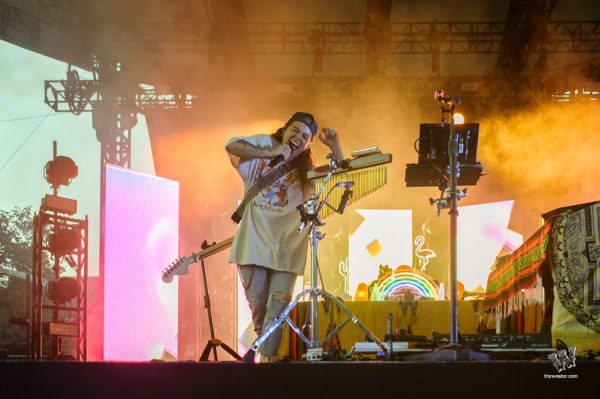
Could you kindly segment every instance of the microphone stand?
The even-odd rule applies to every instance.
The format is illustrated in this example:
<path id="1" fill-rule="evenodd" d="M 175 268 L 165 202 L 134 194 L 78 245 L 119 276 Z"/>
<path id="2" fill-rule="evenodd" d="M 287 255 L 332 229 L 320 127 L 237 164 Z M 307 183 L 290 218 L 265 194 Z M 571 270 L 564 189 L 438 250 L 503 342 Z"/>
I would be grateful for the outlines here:
<path id="1" fill-rule="evenodd" d="M 456 133 L 454 115 L 456 105 L 460 104 L 461 99 L 444 97 L 444 91 L 437 91 L 434 98 L 441 103 L 442 123 L 449 123 L 448 154 L 449 158 L 448 173 L 448 188 L 441 186 L 442 193 L 440 199 L 431 202 L 437 204 L 439 216 L 441 208 L 449 208 L 450 222 L 450 268 L 449 272 L 450 294 L 450 325 L 449 344 L 438 348 L 431 354 L 410 356 L 410 360 L 489 360 L 490 358 L 487 354 L 476 352 L 463 346 L 459 343 L 458 322 L 458 299 L 457 268 L 458 259 L 457 252 L 458 218 L 458 201 L 466 195 L 466 190 L 459 190 L 457 186 L 459 174 L 458 149 L 458 134 Z M 444 189 L 448 193 L 444 199 Z"/>
<path id="2" fill-rule="evenodd" d="M 306 361 L 317 361 L 322 359 L 324 345 L 330 340 L 344 327 L 350 322 L 358 326 L 365 334 L 369 338 L 378 345 L 389 359 L 389 350 L 382 341 L 377 338 L 341 301 L 331 294 L 318 287 L 318 258 L 317 254 L 319 241 L 325 237 L 318 229 L 325 224 L 319 219 L 319 212 L 325 204 L 330 207 L 338 213 L 342 214 L 351 193 L 349 189 L 350 185 L 346 185 L 346 189 L 338 208 L 334 208 L 326 201 L 333 189 L 331 189 L 323 200 L 319 201 L 319 197 L 323 192 L 326 185 L 333 175 L 333 171 L 339 167 L 339 161 L 331 154 L 327 156 L 330 160 L 330 169 L 317 193 L 297 207 L 301 216 L 301 221 L 298 233 L 302 232 L 306 226 L 309 226 L 309 240 L 311 252 L 311 287 L 301 292 L 267 327 L 258 338 L 254 341 L 249 350 L 243 357 L 244 362 L 253 363 L 254 357 L 260 346 L 275 330 L 281 323 L 286 322 L 290 327 L 307 346 Z M 330 300 L 348 317 L 341 323 L 322 340 L 318 340 L 318 300 L 319 296 Z M 310 297 L 310 338 L 305 336 L 289 317 L 289 313 L 308 293 Z"/>
<path id="3" fill-rule="evenodd" d="M 449 184 L 448 191 L 450 223 L 450 270 L 449 274 L 450 284 L 450 345 L 458 345 L 458 304 L 457 265 L 458 259 L 457 255 L 458 215 L 458 203 L 460 192 L 457 187 L 459 174 L 458 155 L 458 138 L 455 132 L 455 126 L 454 113 L 456 104 L 460 104 L 460 99 L 455 101 L 441 101 L 442 121 L 446 122 L 444 115 L 448 115 L 448 119 L 450 130 L 448 146 L 449 166 Z"/>

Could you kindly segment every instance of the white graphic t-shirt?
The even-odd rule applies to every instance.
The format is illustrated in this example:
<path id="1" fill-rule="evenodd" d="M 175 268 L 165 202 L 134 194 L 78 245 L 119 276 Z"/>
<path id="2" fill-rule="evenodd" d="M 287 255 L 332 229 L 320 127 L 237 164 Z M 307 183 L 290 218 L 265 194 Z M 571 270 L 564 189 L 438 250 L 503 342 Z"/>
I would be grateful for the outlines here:
<path id="1" fill-rule="evenodd" d="M 234 238 L 229 258 L 230 263 L 259 265 L 276 270 L 289 272 L 303 276 L 307 257 L 308 228 L 298 235 L 297 230 L 300 224 L 300 214 L 296 207 L 305 201 L 300 179 L 297 172 L 293 171 L 284 175 L 270 185 L 263 188 L 252 200 L 247 206 Z M 272 169 L 269 165 L 271 159 L 245 159 L 228 153 L 233 166 L 237 169 L 244 183 L 244 194 L 248 191 L 259 178 L 269 173 Z M 234 141 L 241 140 L 260 148 L 272 148 L 280 144 L 266 133 L 247 137 L 234 137 L 227 142 L 226 146 Z"/>

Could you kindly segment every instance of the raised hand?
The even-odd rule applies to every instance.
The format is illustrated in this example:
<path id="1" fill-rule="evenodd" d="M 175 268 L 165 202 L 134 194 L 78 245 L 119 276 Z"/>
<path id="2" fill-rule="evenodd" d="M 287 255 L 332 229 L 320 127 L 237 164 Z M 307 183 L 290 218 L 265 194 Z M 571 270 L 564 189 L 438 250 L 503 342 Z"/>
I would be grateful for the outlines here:
<path id="1" fill-rule="evenodd" d="M 319 138 L 321 142 L 330 148 L 335 157 L 339 160 L 344 159 L 341 147 L 340 142 L 339 134 L 334 130 L 329 128 L 322 128 L 319 134 Z"/>
<path id="2" fill-rule="evenodd" d="M 334 146 L 339 145 L 339 137 L 338 133 L 334 130 L 330 128 L 322 128 L 320 134 L 319 132 L 319 137 L 320 141 L 326 145 L 331 149 L 334 150 Z"/>

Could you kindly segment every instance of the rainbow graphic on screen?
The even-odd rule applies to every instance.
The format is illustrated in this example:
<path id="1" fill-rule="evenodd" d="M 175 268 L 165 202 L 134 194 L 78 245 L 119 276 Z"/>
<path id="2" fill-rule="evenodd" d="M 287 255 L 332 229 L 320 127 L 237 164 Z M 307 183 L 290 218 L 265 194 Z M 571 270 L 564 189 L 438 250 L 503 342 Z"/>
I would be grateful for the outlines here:
<path id="1" fill-rule="evenodd" d="M 438 285 L 426 274 L 418 271 L 408 266 L 400 266 L 392 272 L 389 272 L 377 280 L 372 290 L 370 299 L 376 301 L 383 300 L 394 297 L 398 297 L 409 289 L 414 295 L 415 299 L 437 299 Z"/>

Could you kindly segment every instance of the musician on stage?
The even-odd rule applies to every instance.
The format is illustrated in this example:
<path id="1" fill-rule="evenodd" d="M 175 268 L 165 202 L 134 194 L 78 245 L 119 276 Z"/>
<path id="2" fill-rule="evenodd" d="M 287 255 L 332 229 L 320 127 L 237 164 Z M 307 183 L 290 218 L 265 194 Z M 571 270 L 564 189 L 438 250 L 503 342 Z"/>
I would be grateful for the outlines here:
<path id="1" fill-rule="evenodd" d="M 298 112 L 293 114 L 284 126 L 271 135 L 261 134 L 244 137 L 233 137 L 227 143 L 225 148 L 231 161 L 243 180 L 245 198 L 232 218 L 240 224 L 234 238 L 229 258 L 229 263 L 236 263 L 251 311 L 255 332 L 259 335 L 290 302 L 296 278 L 304 274 L 307 256 L 308 228 L 299 234 L 297 230 L 300 223 L 300 214 L 296 208 L 314 193 L 314 184 L 307 179 L 307 171 L 314 167 L 314 157 L 310 147 L 319 128 L 312 114 Z M 260 363 L 278 361 L 278 351 L 284 326 L 283 322 L 259 348 Z M 319 138 L 339 160 L 343 159 L 338 132 L 322 127 Z"/>

